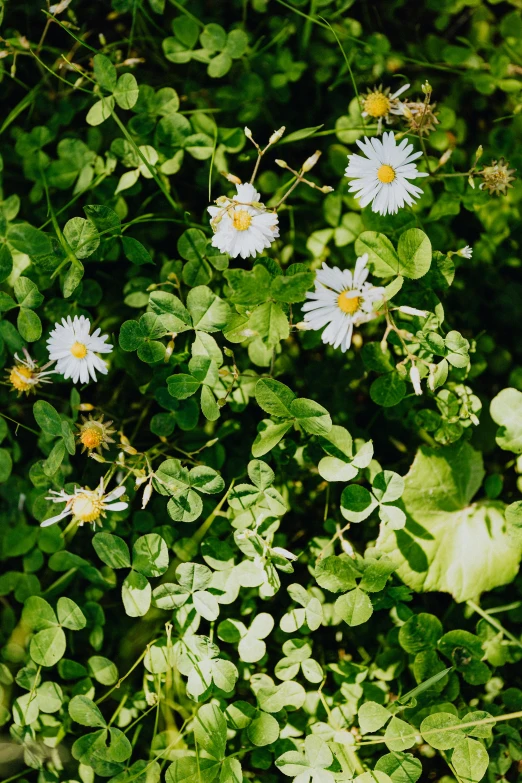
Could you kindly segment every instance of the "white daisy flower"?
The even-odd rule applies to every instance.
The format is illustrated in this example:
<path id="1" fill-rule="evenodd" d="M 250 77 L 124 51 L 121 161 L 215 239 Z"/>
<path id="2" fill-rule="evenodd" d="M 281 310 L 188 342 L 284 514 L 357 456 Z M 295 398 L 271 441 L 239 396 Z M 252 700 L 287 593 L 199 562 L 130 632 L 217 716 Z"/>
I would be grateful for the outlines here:
<path id="1" fill-rule="evenodd" d="M 308 301 L 303 306 L 305 324 L 311 329 L 318 330 L 326 326 L 322 335 L 322 341 L 336 348 L 340 347 L 344 353 L 350 346 L 354 327 L 371 320 L 376 317 L 375 304 L 383 299 L 384 287 L 377 287 L 366 281 L 369 271 L 367 267 L 368 253 L 357 259 L 354 271 L 342 270 L 337 267 L 330 268 L 325 262 L 316 273 L 316 289 L 306 294 Z"/>
<path id="2" fill-rule="evenodd" d="M 389 123 L 393 121 L 394 117 L 404 114 L 403 103 L 397 99 L 410 87 L 410 84 L 405 84 L 398 90 L 391 95 L 389 87 L 383 90 L 382 85 L 370 91 L 364 96 L 360 97 L 363 111 L 361 113 L 363 117 L 370 117 L 377 120 L 377 132 L 381 134 L 383 121 Z"/>
<path id="3" fill-rule="evenodd" d="M 63 375 L 65 379 L 71 378 L 73 382 L 87 383 L 90 377 L 96 382 L 96 370 L 104 375 L 108 372 L 107 363 L 95 354 L 100 353 L 110 353 L 114 347 L 106 342 L 108 335 L 100 336 L 101 329 L 96 329 L 94 333 L 90 335 L 91 324 L 89 319 L 82 316 L 75 316 L 73 320 L 69 315 L 61 324 L 56 323 L 47 341 L 50 360 L 57 360 L 56 371 Z"/>
<path id="4" fill-rule="evenodd" d="M 217 206 L 207 207 L 211 217 L 210 223 L 214 231 L 212 245 L 222 252 L 227 253 L 234 258 L 240 255 L 243 259 L 255 256 L 271 246 L 274 240 L 279 236 L 278 217 L 276 213 L 268 210 L 260 201 L 261 196 L 251 184 L 236 184 L 237 193 L 235 198 L 221 197 L 216 200 Z"/>
<path id="5" fill-rule="evenodd" d="M 471 246 L 467 245 L 465 247 L 457 251 L 457 255 L 464 258 L 469 259 L 471 259 L 473 251 Z"/>
<path id="6" fill-rule="evenodd" d="M 404 139 L 397 146 L 393 132 L 383 133 L 382 140 L 365 137 L 363 142 L 357 140 L 358 145 L 367 157 L 354 154 L 350 155 L 345 173 L 347 177 L 355 177 L 348 189 L 355 194 L 363 208 L 372 202 L 372 211 L 383 215 L 394 214 L 406 204 L 411 206 L 422 193 L 422 189 L 412 184 L 409 180 L 427 176 L 427 173 L 419 172 L 413 161 L 422 155 L 421 151 L 413 153 L 413 146 Z"/>
<path id="7" fill-rule="evenodd" d="M 33 360 L 27 350 L 23 348 L 24 359 L 21 359 L 16 352 L 14 356 L 15 364 L 7 370 L 6 382 L 20 395 L 25 393 L 26 395 L 36 391 L 36 387 L 40 384 L 53 382 L 47 377 L 56 371 L 46 369 L 54 363 L 50 361 L 40 368 L 35 360 Z"/>
<path id="8" fill-rule="evenodd" d="M 40 527 L 45 527 L 55 524 L 70 515 L 80 526 L 86 523 L 101 524 L 101 518 L 105 516 L 105 511 L 120 511 L 128 508 L 128 503 L 122 501 L 114 502 L 125 493 L 125 486 L 119 486 L 106 495 L 102 478 L 98 487 L 94 491 L 87 488 L 75 488 L 74 493 L 69 495 L 64 489 L 58 491 L 50 490 L 50 495 L 46 499 L 56 503 L 66 503 L 65 508 L 57 515 L 42 522 Z"/>

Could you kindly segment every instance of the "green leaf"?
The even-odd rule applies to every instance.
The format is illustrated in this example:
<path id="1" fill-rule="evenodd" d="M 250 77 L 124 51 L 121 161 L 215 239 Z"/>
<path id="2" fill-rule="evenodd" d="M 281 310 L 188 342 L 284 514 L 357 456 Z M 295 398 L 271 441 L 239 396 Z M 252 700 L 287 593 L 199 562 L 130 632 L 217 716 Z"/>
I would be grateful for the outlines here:
<path id="1" fill-rule="evenodd" d="M 293 400 L 290 404 L 290 409 L 291 415 L 295 417 L 300 427 L 307 433 L 317 435 L 324 435 L 328 434 L 332 426 L 331 416 L 326 409 L 318 403 L 312 400 L 303 398 Z M 256 396 L 257 394 L 257 384 L 256 386 Z"/>
<path id="2" fill-rule="evenodd" d="M 438 712 L 427 717 L 423 720 L 420 727 L 420 731 L 425 741 L 433 747 L 439 750 L 448 750 L 453 748 L 460 744 L 464 739 L 465 735 L 463 730 L 458 728 L 460 721 L 458 717 L 452 713 L 442 712 Z"/>
<path id="3" fill-rule="evenodd" d="M 415 783 L 420 777 L 422 773 L 422 765 L 419 759 L 410 754 L 397 752 L 393 752 L 380 757 L 375 766 L 376 772 L 381 772 L 387 774 L 394 783 Z"/>
<path id="4" fill-rule="evenodd" d="M 267 378 L 261 379 L 256 383 L 255 394 L 257 403 L 263 410 L 273 416 L 285 418 L 292 418 L 291 404 L 296 398 L 295 394 L 286 386 L 278 381 Z"/>
<path id="5" fill-rule="evenodd" d="M 386 744 L 389 750 L 394 751 L 403 751 L 412 747 L 416 744 L 415 733 L 415 729 L 404 721 L 394 716 L 387 727 L 384 735 Z"/>
<path id="6" fill-rule="evenodd" d="M 62 626 L 71 630 L 81 630 L 86 626 L 87 621 L 79 606 L 71 599 L 62 595 L 58 600 L 57 605 L 57 612 L 58 620 Z"/>
<path id="7" fill-rule="evenodd" d="M 151 587 L 146 577 L 140 573 L 135 571 L 131 571 L 122 584 L 122 598 L 126 614 L 131 617 L 139 617 L 145 615 L 149 609 L 151 601 Z"/>
<path id="8" fill-rule="evenodd" d="M 353 627 L 364 623 L 370 618 L 373 613 L 373 608 L 372 603 L 367 593 L 357 587 L 349 592 L 339 597 L 335 603 L 335 609 L 338 615 L 349 625 Z"/>
<path id="9" fill-rule="evenodd" d="M 200 387 L 200 381 L 188 374 L 179 373 L 179 374 L 167 378 L 168 390 L 170 395 L 177 399 L 186 399 L 193 395 Z"/>
<path id="10" fill-rule="evenodd" d="M 34 342 L 40 339 L 42 332 L 42 325 L 39 316 L 31 310 L 24 307 L 21 307 L 18 314 L 17 321 L 17 328 L 22 338 L 28 342 Z"/>
<path id="11" fill-rule="evenodd" d="M 392 713 L 383 706 L 373 701 L 369 701 L 362 704 L 358 711 L 358 718 L 362 734 L 373 733 L 382 728 L 391 717 Z"/>
<path id="12" fill-rule="evenodd" d="M 169 559 L 168 549 L 165 541 L 160 535 L 151 533 L 140 537 L 136 541 L 133 547 L 133 553 L 132 566 L 135 570 L 148 577 L 156 577 L 161 575 L 168 569 Z"/>
<path id="13" fill-rule="evenodd" d="M 43 295 L 39 292 L 37 285 L 27 277 L 21 276 L 16 281 L 14 287 L 14 291 L 18 304 L 23 307 L 32 309 L 40 306 L 44 299 Z"/>
<path id="14" fill-rule="evenodd" d="M 111 93 L 115 89 L 117 81 L 117 72 L 115 67 L 109 59 L 109 58 L 101 54 L 96 54 L 93 59 L 94 76 L 99 85 Z"/>
<path id="15" fill-rule="evenodd" d="M 252 446 L 252 455 L 255 457 L 262 457 L 275 447 L 289 430 L 292 426 L 292 422 L 284 422 L 279 424 L 275 424 L 269 420 L 263 420 L 258 426 L 258 433 Z"/>
<path id="16" fill-rule="evenodd" d="M 460 442 L 437 450 L 421 447 L 405 480 L 405 489 L 402 499 L 408 518 L 405 529 L 397 531 L 382 529 L 376 545 L 379 550 L 393 555 L 398 565 L 397 573 L 409 586 L 418 591 L 438 590 L 451 593 L 458 602 L 478 597 L 482 592 L 510 582 L 516 575 L 522 551 L 522 545 L 517 529 L 504 517 L 504 505 L 496 501 L 482 501 L 471 505 L 471 500 L 479 488 L 484 475 L 481 455 L 467 443 Z"/>
<path id="17" fill-rule="evenodd" d="M 101 99 L 94 104 L 87 113 L 86 120 L 89 125 L 94 126 L 98 126 L 111 116 L 115 103 L 113 96 L 109 96 Z"/>
<path id="18" fill-rule="evenodd" d="M 0 448 L 0 483 L 6 482 L 11 474 L 13 465 L 11 456 L 9 452 L 5 448 Z"/>
<path id="19" fill-rule="evenodd" d="M 522 393 L 516 389 L 512 388 L 505 388 L 491 401 L 490 411 L 491 417 L 495 423 L 499 425 L 496 436 L 497 444 L 504 450 L 511 451 L 517 454 L 522 453 Z"/>
<path id="20" fill-rule="evenodd" d="M 66 647 L 66 640 L 64 632 L 60 627 L 52 627 L 38 632 L 31 640 L 30 647 L 30 654 L 33 661 L 39 665 L 50 667 L 55 665 L 64 655 Z"/>
<path id="21" fill-rule="evenodd" d="M 106 564 L 113 568 L 122 568 L 131 566 L 130 554 L 126 542 L 120 537 L 107 532 L 101 532 L 95 534 L 92 540 L 93 546 L 100 559 Z"/>
<path id="22" fill-rule="evenodd" d="M 121 237 L 124 254 L 126 258 L 132 263 L 136 265 L 153 264 L 153 260 L 144 245 L 134 238 L 125 235 Z"/>
<path id="23" fill-rule="evenodd" d="M 223 300 L 212 292 L 207 286 L 202 285 L 191 289 L 187 297 L 187 307 L 192 319 L 194 329 L 200 330 L 206 332 L 214 332 L 222 329 L 226 325 L 230 310 L 228 304 Z"/>
<path id="24" fill-rule="evenodd" d="M 91 656 L 88 661 L 89 672 L 94 678 L 98 682 L 103 685 L 108 686 L 114 685 L 118 680 L 118 670 L 114 663 L 108 659 L 102 656 Z"/>
<path id="25" fill-rule="evenodd" d="M 374 380 L 370 388 L 370 396 L 375 403 L 384 407 L 392 407 L 398 404 L 402 400 L 406 393 L 406 385 L 397 372 L 393 371 L 385 374 Z"/>
<path id="26" fill-rule="evenodd" d="M 66 240 L 77 258 L 82 259 L 87 258 L 99 247 L 100 239 L 96 226 L 89 220 L 78 217 L 76 217 L 69 220 L 66 224 L 63 231 Z"/>
<path id="27" fill-rule="evenodd" d="M 360 577 L 360 573 L 357 569 L 352 559 L 345 555 L 337 556 L 333 555 L 317 561 L 315 569 L 315 578 L 319 586 L 332 592 L 337 592 L 346 591 L 356 587 L 356 579 Z"/>
<path id="28" fill-rule="evenodd" d="M 118 78 L 117 83 L 113 91 L 114 98 L 119 107 L 126 110 L 131 109 L 137 102 L 139 95 L 139 91 L 138 84 L 134 75 L 130 73 L 124 73 Z"/>
<path id="29" fill-rule="evenodd" d="M 417 279 L 425 275 L 429 270 L 431 264 L 432 254 L 431 243 L 428 236 L 421 230 L 417 228 L 407 229 L 400 237 L 397 250 L 400 261 L 399 273 L 406 278 Z"/>
<path id="30" fill-rule="evenodd" d="M 396 252 L 390 240 L 383 234 L 372 231 L 368 231 L 360 234 L 355 243 L 355 252 L 359 257 L 367 253 L 369 258 L 369 262 L 373 267 L 372 273 L 379 277 L 387 277 L 400 274 L 400 269 L 401 265 Z"/>
<path id="31" fill-rule="evenodd" d="M 249 739 L 255 746 L 262 747 L 273 744 L 279 737 L 279 725 L 276 719 L 271 715 L 265 712 L 260 711 L 256 717 L 252 721 L 249 725 L 246 731 Z"/>
<path id="32" fill-rule="evenodd" d="M 438 639 L 442 636 L 443 632 L 442 624 L 438 618 L 432 614 L 422 613 L 412 615 L 400 628 L 399 633 L 399 642 L 402 648 L 407 652 L 413 654 L 436 647 Z"/>
<path id="33" fill-rule="evenodd" d="M 377 502 L 370 492 L 365 488 L 356 484 L 352 484 L 344 489 L 341 498 L 341 514 L 349 521 L 355 523 L 359 523 L 368 517 L 377 506 Z"/>
<path id="34" fill-rule="evenodd" d="M 39 400 L 33 404 L 33 414 L 37 423 L 47 437 L 55 437 L 61 435 L 61 419 L 58 413 L 51 404 L 43 400 Z"/>
<path id="35" fill-rule="evenodd" d="M 107 724 L 102 714 L 99 709 L 93 701 L 84 695 L 75 695 L 70 701 L 68 707 L 69 714 L 74 721 L 84 726 L 105 728 Z"/>
<path id="36" fill-rule="evenodd" d="M 227 726 L 225 718 L 220 708 L 215 704 L 206 704 L 199 708 L 194 724 L 194 737 L 199 746 L 214 759 L 221 760 L 224 758 L 227 738 Z"/>
<path id="37" fill-rule="evenodd" d="M 486 774 L 489 764 L 489 754 L 481 743 L 474 739 L 467 738 L 455 748 L 450 759 L 459 778 L 467 783 L 478 783 Z"/>

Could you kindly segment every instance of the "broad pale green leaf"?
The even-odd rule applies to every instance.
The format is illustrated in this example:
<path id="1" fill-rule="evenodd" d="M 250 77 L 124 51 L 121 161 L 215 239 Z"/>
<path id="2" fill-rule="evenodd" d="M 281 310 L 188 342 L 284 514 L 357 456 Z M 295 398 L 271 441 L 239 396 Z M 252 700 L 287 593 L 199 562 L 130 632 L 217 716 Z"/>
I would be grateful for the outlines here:
<path id="1" fill-rule="evenodd" d="M 495 423 L 499 425 L 496 436 L 496 440 L 498 444 L 502 449 L 513 452 L 517 454 L 522 453 L 522 393 L 516 389 L 512 388 L 505 388 L 491 402 L 490 410 L 491 416 Z"/>
<path id="2" fill-rule="evenodd" d="M 276 719 L 271 715 L 261 710 L 248 726 L 247 731 L 248 737 L 253 744 L 259 747 L 267 746 L 275 742 L 279 736 L 279 725 Z"/>
<path id="3" fill-rule="evenodd" d="M 420 777 L 422 773 L 422 765 L 419 759 L 415 758 L 412 754 L 397 752 L 392 752 L 380 757 L 375 766 L 375 771 L 380 771 L 388 775 L 394 783 L 415 783 Z"/>
<path id="4" fill-rule="evenodd" d="M 58 600 L 57 605 L 57 614 L 59 622 L 64 627 L 73 630 L 80 630 L 86 626 L 87 621 L 80 607 L 71 599 L 65 596 L 61 596 Z"/>
<path id="5" fill-rule="evenodd" d="M 113 568 L 122 568 L 131 566 L 130 554 L 126 542 L 121 538 L 110 533 L 105 532 L 95 533 L 93 540 L 93 546 L 100 559 L 106 564 Z"/>
<path id="6" fill-rule="evenodd" d="M 367 253 L 369 258 L 369 263 L 373 266 L 372 273 L 379 277 L 388 277 L 392 275 L 400 273 L 400 262 L 396 252 L 390 240 L 383 234 L 372 231 L 368 231 L 360 234 L 355 243 L 355 250 L 357 255 L 361 256 Z"/>
<path id="7" fill-rule="evenodd" d="M 61 424 L 61 419 L 58 413 L 52 405 L 44 400 L 39 400 L 33 404 L 33 414 L 39 426 L 47 437 L 60 436 L 62 431 Z"/>
<path id="8" fill-rule="evenodd" d="M 483 778 L 487 771 L 489 764 L 489 755 L 482 743 L 474 739 L 467 738 L 457 746 L 453 752 L 451 757 L 451 761 L 459 778 L 467 783 L 477 783 Z"/>
<path id="9" fill-rule="evenodd" d="M 465 734 L 463 730 L 458 728 L 460 721 L 458 717 L 450 713 L 444 712 L 438 712 L 427 717 L 423 720 L 420 727 L 420 731 L 425 741 L 433 747 L 440 750 L 448 750 L 455 747 L 464 740 Z"/>
<path id="10" fill-rule="evenodd" d="M 78 217 L 74 217 L 67 222 L 64 228 L 64 236 L 77 258 L 82 259 L 86 258 L 92 254 L 97 248 L 100 242 L 100 238 L 96 226 L 90 220 Z"/>
<path id="11" fill-rule="evenodd" d="M 53 666 L 63 657 L 66 647 L 66 640 L 64 631 L 59 627 L 52 627 L 38 632 L 31 640 L 30 647 L 30 655 L 34 662 L 43 666 Z"/>
<path id="12" fill-rule="evenodd" d="M 397 250 L 400 262 L 399 272 L 402 276 L 414 279 L 424 276 L 428 271 L 431 264 L 432 254 L 431 243 L 428 236 L 421 230 L 417 228 L 411 228 L 406 231 L 400 236 Z"/>
<path id="13" fill-rule="evenodd" d="M 75 695 L 70 701 L 68 707 L 69 713 L 72 719 L 84 726 L 104 728 L 107 724 L 102 714 L 99 709 L 93 701 L 84 695 Z"/>
<path id="14" fill-rule="evenodd" d="M 365 591 L 357 587 L 349 592 L 339 597 L 335 603 L 335 609 L 339 616 L 349 625 L 353 627 L 364 623 L 370 618 L 373 612 L 373 608 L 371 600 Z"/>
<path id="15" fill-rule="evenodd" d="M 385 732 L 385 739 L 388 749 L 392 751 L 403 751 L 413 747 L 416 743 L 415 734 L 416 732 L 414 728 L 404 721 L 394 716 L 388 725 Z"/>
<path id="16" fill-rule="evenodd" d="M 383 528 L 376 545 L 378 549 L 391 555 L 397 563 L 399 576 L 412 588 L 419 591 L 437 590 L 451 593 L 457 601 L 464 601 L 477 596 L 482 592 L 510 582 L 516 575 L 522 551 L 522 546 L 517 528 L 505 518 L 504 505 L 496 501 L 486 501 L 471 505 L 471 500 L 479 488 L 484 475 L 481 455 L 463 441 L 437 450 L 421 447 L 405 480 L 405 488 L 402 498 L 408 517 L 406 528 L 396 531 Z"/>
<path id="17" fill-rule="evenodd" d="M 263 420 L 258 426 L 258 433 L 252 446 L 252 455 L 255 457 L 262 457 L 274 448 L 292 427 L 292 422 L 288 421 L 276 424 L 269 420 Z"/>
<path id="18" fill-rule="evenodd" d="M 362 734 L 372 733 L 377 731 L 385 725 L 392 715 L 388 709 L 374 701 L 368 701 L 361 705 L 358 711 L 358 718 Z"/>
<path id="19" fill-rule="evenodd" d="M 132 617 L 137 617 L 142 616 L 147 613 L 151 602 L 151 587 L 146 577 L 140 573 L 135 571 L 131 571 L 124 581 L 122 587 L 122 598 L 126 614 Z"/>
<path id="20" fill-rule="evenodd" d="M 137 102 L 139 94 L 139 88 L 135 76 L 130 73 L 125 73 L 120 76 L 113 92 L 114 97 L 119 107 L 127 110 L 132 108 Z"/>
<path id="21" fill-rule="evenodd" d="M 94 678 L 98 682 L 104 685 L 109 686 L 114 685 L 118 679 L 118 670 L 114 663 L 108 659 L 102 656 L 91 656 L 88 661 L 89 672 Z"/>
<path id="22" fill-rule="evenodd" d="M 211 757 L 217 760 L 223 759 L 225 752 L 227 733 L 227 726 L 225 718 L 220 708 L 215 704 L 206 704 L 199 708 L 194 724 L 194 733 L 196 741 Z"/>
<path id="23" fill-rule="evenodd" d="M 292 418 L 294 415 L 291 410 L 291 406 L 295 399 L 295 394 L 286 386 L 278 381 L 268 378 L 262 378 L 257 382 L 255 391 L 256 399 L 259 405 L 265 412 L 277 417 L 286 418 Z"/>
<path id="24" fill-rule="evenodd" d="M 151 533 L 140 537 L 136 541 L 133 547 L 133 555 L 132 564 L 133 568 L 142 574 L 147 577 L 156 577 L 161 575 L 168 569 L 169 559 L 168 549 L 165 541 L 160 535 Z"/>

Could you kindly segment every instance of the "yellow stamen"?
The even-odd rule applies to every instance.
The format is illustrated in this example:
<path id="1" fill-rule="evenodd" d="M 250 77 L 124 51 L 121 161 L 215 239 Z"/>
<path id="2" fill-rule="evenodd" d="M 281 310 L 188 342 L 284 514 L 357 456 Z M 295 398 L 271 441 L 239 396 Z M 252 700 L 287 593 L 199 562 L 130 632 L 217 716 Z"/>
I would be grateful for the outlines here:
<path id="1" fill-rule="evenodd" d="M 338 305 L 342 312 L 348 314 L 352 314 L 358 310 L 360 301 L 360 297 L 356 296 L 349 296 L 350 291 L 344 291 L 339 295 L 338 300 Z"/>
<path id="2" fill-rule="evenodd" d="M 84 344 L 79 342 L 75 342 L 71 347 L 70 351 L 73 356 L 78 359 L 84 358 L 87 354 L 87 348 Z"/>
<path id="3" fill-rule="evenodd" d="M 74 499 L 72 503 L 72 511 L 75 518 L 81 523 L 88 522 L 86 523 L 96 522 L 101 515 L 103 505 L 102 500 L 94 495 L 88 494 L 79 494 Z"/>
<path id="4" fill-rule="evenodd" d="M 20 392 L 27 392 L 33 388 L 33 384 L 29 382 L 33 377 L 33 372 L 29 368 L 19 365 L 12 366 L 9 376 L 9 381 L 14 388 L 15 389 Z"/>
<path id="5" fill-rule="evenodd" d="M 383 183 L 391 183 L 395 178 L 395 172 L 393 168 L 389 165 L 383 163 L 377 172 L 377 176 L 379 180 Z"/>
<path id="6" fill-rule="evenodd" d="M 384 117 L 389 113 L 390 107 L 390 100 L 382 93 L 378 92 L 374 92 L 367 96 L 364 102 L 364 111 L 370 116 L 376 118 Z"/>
<path id="7" fill-rule="evenodd" d="M 252 221 L 252 216 L 245 210 L 236 210 L 233 214 L 233 226 L 236 230 L 241 231 L 248 229 Z"/>
<path id="8" fill-rule="evenodd" d="M 101 427 L 93 425 L 83 430 L 80 436 L 80 440 L 83 445 L 89 450 L 96 449 L 102 443 L 103 439 L 103 430 Z"/>

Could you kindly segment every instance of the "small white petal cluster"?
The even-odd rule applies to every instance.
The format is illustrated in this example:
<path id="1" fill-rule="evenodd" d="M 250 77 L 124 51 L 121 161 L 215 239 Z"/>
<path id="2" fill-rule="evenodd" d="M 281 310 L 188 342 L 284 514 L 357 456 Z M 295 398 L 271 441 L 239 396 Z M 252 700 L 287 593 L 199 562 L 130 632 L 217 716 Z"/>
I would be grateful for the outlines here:
<path id="1" fill-rule="evenodd" d="M 457 251 L 457 255 L 464 258 L 468 259 L 472 259 L 473 250 L 471 246 L 467 245 L 465 247 Z"/>
<path id="2" fill-rule="evenodd" d="M 348 165 L 345 172 L 346 176 L 353 179 L 349 186 L 349 190 L 354 193 L 363 208 L 371 203 L 372 211 L 383 215 L 394 214 L 406 204 L 411 206 L 424 191 L 409 181 L 429 175 L 424 172 L 420 172 L 414 162 L 423 152 L 413 152 L 413 146 L 404 139 L 397 146 L 393 132 L 383 133 L 382 139 L 365 137 L 364 141 L 357 140 L 358 145 L 366 157 L 354 153 L 348 157 Z"/>
<path id="3" fill-rule="evenodd" d="M 50 360 L 57 362 L 55 371 L 63 375 L 65 379 L 71 378 L 73 382 L 87 383 L 91 377 L 96 382 L 96 371 L 106 375 L 108 370 L 106 362 L 97 355 L 97 353 L 111 353 L 113 345 L 107 343 L 108 335 L 99 336 L 101 331 L 99 327 L 90 335 L 91 324 L 89 319 L 83 316 L 75 316 L 72 320 L 70 316 L 62 320 L 61 324 L 56 323 L 47 341 Z"/>
<path id="4" fill-rule="evenodd" d="M 83 488 L 76 488 L 72 495 L 63 490 L 58 491 L 50 490 L 50 495 L 46 499 L 56 503 L 66 502 L 66 506 L 61 513 L 42 522 L 40 527 L 46 527 L 54 524 L 69 516 L 73 517 L 80 525 L 87 523 L 97 524 L 107 511 L 120 511 L 128 508 L 128 503 L 122 501 L 114 502 L 125 493 L 125 488 L 122 484 L 106 495 L 102 478 L 98 487 L 94 490 Z"/>
<path id="5" fill-rule="evenodd" d="M 316 273 L 315 290 L 306 294 L 308 301 L 303 306 L 304 320 L 309 329 L 319 330 L 326 326 L 322 335 L 322 341 L 346 352 L 350 346 L 354 327 L 371 320 L 376 317 L 375 306 L 384 297 L 384 288 L 374 286 L 366 281 L 369 273 L 367 266 L 369 256 L 365 254 L 357 259 L 354 271 L 342 270 L 337 267 L 330 268 L 325 262 Z"/>
<path id="6" fill-rule="evenodd" d="M 227 253 L 234 258 L 240 256 L 244 259 L 250 257 L 254 257 L 268 248 L 279 235 L 278 218 L 276 212 L 268 211 L 260 201 L 261 197 L 252 184 L 238 184 L 236 196 L 232 198 L 222 197 L 217 200 L 217 206 L 209 206 L 208 211 L 211 217 L 211 225 L 214 231 L 212 245 L 223 253 Z"/>

